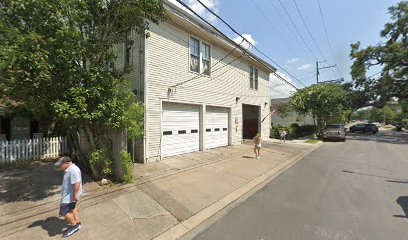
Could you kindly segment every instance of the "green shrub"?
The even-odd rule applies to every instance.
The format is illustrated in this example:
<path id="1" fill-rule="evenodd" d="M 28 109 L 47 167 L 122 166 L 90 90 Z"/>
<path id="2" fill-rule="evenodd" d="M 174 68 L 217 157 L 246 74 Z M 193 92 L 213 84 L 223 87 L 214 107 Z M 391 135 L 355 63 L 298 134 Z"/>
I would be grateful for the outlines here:
<path id="1" fill-rule="evenodd" d="M 293 139 L 293 130 L 290 126 L 286 126 L 276 125 L 277 126 L 272 126 L 271 131 L 271 138 L 280 139 L 280 137 L 279 130 L 283 128 L 287 132 L 286 139 Z"/>
<path id="2" fill-rule="evenodd" d="M 109 176 L 113 173 L 112 168 L 112 161 L 109 157 L 109 155 L 105 150 L 99 149 L 101 150 L 97 150 L 90 153 L 89 158 L 90 165 L 94 176 L 99 179 L 108 177 Z"/>
<path id="3" fill-rule="evenodd" d="M 408 128 L 408 118 L 404 118 L 406 119 L 402 119 L 402 124 L 404 128 Z"/>
<path id="4" fill-rule="evenodd" d="M 294 123 L 289 126 L 282 126 L 280 125 L 272 126 L 271 131 L 271 138 L 279 139 L 280 138 L 279 131 L 283 127 L 287 133 L 286 139 L 295 139 L 301 137 L 307 136 L 314 133 L 315 129 L 313 125 L 300 125 L 296 123 Z"/>
<path id="5" fill-rule="evenodd" d="M 310 135 L 314 133 L 315 133 L 315 129 L 314 125 L 298 125 L 297 127 L 293 127 L 293 131 L 296 138 L 303 137 Z"/>
<path id="6" fill-rule="evenodd" d="M 120 153 L 120 161 L 122 169 L 122 175 L 121 179 L 125 182 L 129 183 L 132 182 L 133 178 L 133 164 L 131 156 L 127 151 L 122 150 Z"/>

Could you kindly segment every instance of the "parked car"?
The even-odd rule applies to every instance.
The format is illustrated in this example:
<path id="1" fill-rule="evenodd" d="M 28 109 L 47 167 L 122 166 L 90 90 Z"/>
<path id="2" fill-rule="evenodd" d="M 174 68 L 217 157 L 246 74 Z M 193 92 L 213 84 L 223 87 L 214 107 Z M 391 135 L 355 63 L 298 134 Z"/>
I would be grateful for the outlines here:
<path id="1" fill-rule="evenodd" d="M 354 133 L 355 132 L 361 132 L 363 133 L 370 132 L 374 134 L 376 134 L 378 131 L 378 127 L 374 124 L 357 124 L 350 127 L 350 132 Z"/>
<path id="2" fill-rule="evenodd" d="M 377 126 L 377 127 L 381 127 L 381 123 L 377 122 L 371 122 L 371 124 L 373 124 Z"/>
<path id="3" fill-rule="evenodd" d="M 326 141 L 330 139 L 333 140 L 338 140 L 344 142 L 346 141 L 346 128 L 341 124 L 329 124 L 331 125 L 327 125 L 325 129 L 323 131 L 323 141 Z"/>

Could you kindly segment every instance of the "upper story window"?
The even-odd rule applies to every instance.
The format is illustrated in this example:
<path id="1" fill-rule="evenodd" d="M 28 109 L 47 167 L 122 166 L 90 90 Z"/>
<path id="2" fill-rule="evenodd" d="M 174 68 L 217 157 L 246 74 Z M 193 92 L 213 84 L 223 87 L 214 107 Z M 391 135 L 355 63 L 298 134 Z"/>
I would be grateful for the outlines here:
<path id="1" fill-rule="evenodd" d="M 189 65 L 190 71 L 198 73 L 202 73 L 209 76 L 211 72 L 211 46 L 193 37 L 190 37 L 189 44 L 190 52 L 190 56 Z"/>
<path id="2" fill-rule="evenodd" d="M 126 31 L 125 46 L 124 61 L 125 59 L 125 66 L 129 66 L 132 65 L 132 36 L 131 29 L 130 29 Z"/>
<path id="3" fill-rule="evenodd" d="M 254 68 L 255 67 L 250 66 L 249 78 L 250 82 L 250 88 L 256 90 L 258 90 L 258 69 Z"/>
<path id="4" fill-rule="evenodd" d="M 203 73 L 207 75 L 210 75 L 211 68 L 210 64 L 211 54 L 211 50 L 209 45 L 203 43 Z"/>
<path id="5" fill-rule="evenodd" d="M 192 37 L 190 37 L 190 69 L 191 71 L 199 73 L 200 67 L 200 44 L 199 40 L 196 39 Z"/>

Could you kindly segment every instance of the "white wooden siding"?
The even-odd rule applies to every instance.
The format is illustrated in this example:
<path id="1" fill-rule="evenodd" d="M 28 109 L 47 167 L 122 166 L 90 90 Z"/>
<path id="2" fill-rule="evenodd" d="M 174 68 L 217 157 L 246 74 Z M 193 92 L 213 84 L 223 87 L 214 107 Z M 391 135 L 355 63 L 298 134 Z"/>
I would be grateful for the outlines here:
<path id="1" fill-rule="evenodd" d="M 189 53 L 188 42 L 190 33 L 167 21 L 158 25 L 150 23 L 150 36 L 147 40 L 147 80 L 148 92 L 146 100 L 146 111 L 148 144 L 147 149 L 149 157 L 148 161 L 159 161 L 160 133 L 160 104 L 161 100 L 201 104 L 231 108 L 232 133 L 231 140 L 231 145 L 240 144 L 242 140 L 242 104 L 256 105 L 261 107 L 261 120 L 269 114 L 270 89 L 269 84 L 269 72 L 259 68 L 259 90 L 251 90 L 249 86 L 249 63 L 240 59 L 236 61 L 237 55 L 231 55 L 211 69 L 223 68 L 211 74 L 211 77 L 201 77 L 193 80 L 176 88 L 176 92 L 169 97 L 168 92 L 170 86 L 192 78 L 198 75 L 189 71 Z M 206 38 L 205 41 L 211 43 L 212 57 L 212 65 L 219 60 L 226 56 L 229 51 L 218 47 Z M 263 137 L 269 137 L 270 125 L 270 118 L 268 117 L 261 126 Z M 201 32 L 192 34 L 200 38 Z M 234 60 L 230 66 L 222 67 Z M 236 103 L 236 97 L 241 99 Z M 235 125 L 235 119 L 239 121 Z"/>
<path id="2" fill-rule="evenodd" d="M 143 71 L 141 71 L 143 68 L 143 61 L 144 57 L 143 52 L 144 46 L 144 36 L 137 33 L 133 31 L 132 36 L 133 43 L 132 48 L 131 65 L 132 69 L 125 77 L 131 81 L 131 90 L 137 90 L 138 92 L 143 91 L 144 87 L 144 83 L 142 77 Z M 124 43 L 121 43 L 115 46 L 115 50 L 117 54 L 117 59 L 115 63 L 116 68 L 123 69 L 125 64 L 124 58 L 125 54 Z"/>
<path id="3" fill-rule="evenodd" d="M 140 34 L 133 31 L 132 34 L 133 45 L 132 46 L 132 60 L 131 71 L 125 76 L 131 83 L 131 89 L 136 92 L 138 97 L 141 102 L 144 102 L 144 81 L 143 77 L 144 71 L 143 72 L 144 64 L 144 43 L 144 34 Z M 134 148 L 135 159 L 140 162 L 144 161 L 144 138 L 142 137 L 135 140 L 133 148 Z M 115 63 L 115 67 L 119 69 L 124 69 L 124 53 L 125 55 L 124 43 L 120 43 L 114 47 L 117 54 L 117 58 Z"/>

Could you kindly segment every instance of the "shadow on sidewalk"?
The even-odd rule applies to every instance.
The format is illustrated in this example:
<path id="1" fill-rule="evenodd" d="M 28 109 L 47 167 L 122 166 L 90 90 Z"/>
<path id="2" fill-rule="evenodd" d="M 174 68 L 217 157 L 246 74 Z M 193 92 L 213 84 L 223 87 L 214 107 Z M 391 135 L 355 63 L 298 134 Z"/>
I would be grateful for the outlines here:
<path id="1" fill-rule="evenodd" d="M 37 201 L 56 194 L 61 183 L 63 173 L 56 170 L 53 166 L 53 162 L 44 162 L 37 161 L 33 162 L 29 162 L 16 166 L 11 166 L 4 169 L 0 169 L 0 179 L 2 179 L 0 183 L 0 203 L 4 203 L 20 201 Z"/>
<path id="2" fill-rule="evenodd" d="M 400 196 L 396 201 L 401 207 L 405 214 L 406 215 L 392 215 L 395 217 L 404 218 L 408 218 L 408 196 Z"/>
<path id="3" fill-rule="evenodd" d="M 28 228 L 32 228 L 40 226 L 43 229 L 47 231 L 49 236 L 51 237 L 53 236 L 60 235 L 63 233 L 63 229 L 68 226 L 65 220 L 57 218 L 58 217 L 53 216 L 53 217 L 46 218 L 45 220 L 39 220 L 32 223 L 28 226 Z"/>
<path id="4" fill-rule="evenodd" d="M 58 170 L 54 167 L 53 162 L 37 161 L 28 162 L 28 161 L 21 164 L 0 168 L 0 203 L 20 202 L 25 201 L 39 201 L 51 196 L 58 195 L 63 176 L 63 172 Z M 83 174 L 83 184 L 93 182 L 90 178 Z"/>

